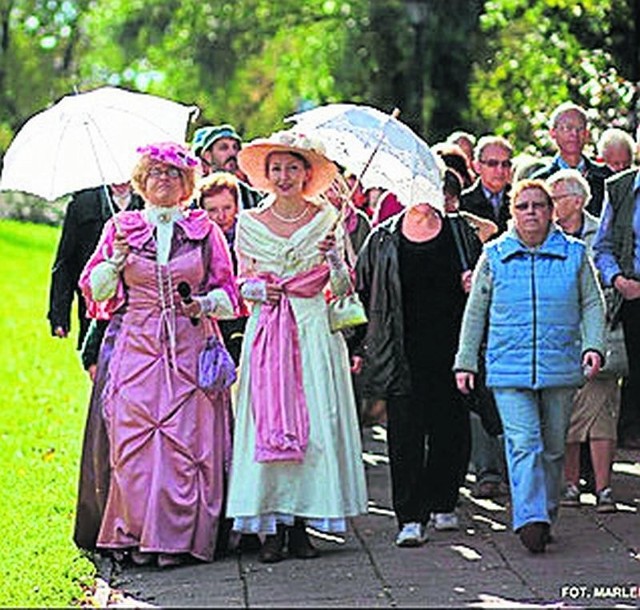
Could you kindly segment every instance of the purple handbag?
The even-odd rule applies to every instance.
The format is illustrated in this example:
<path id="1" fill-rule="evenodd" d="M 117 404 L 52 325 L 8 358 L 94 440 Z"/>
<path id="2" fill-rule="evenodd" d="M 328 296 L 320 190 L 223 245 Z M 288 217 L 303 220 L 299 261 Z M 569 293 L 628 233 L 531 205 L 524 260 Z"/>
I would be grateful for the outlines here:
<path id="1" fill-rule="evenodd" d="M 198 384 L 201 389 L 208 391 L 219 391 L 227 389 L 235 382 L 237 377 L 235 364 L 232 358 L 222 342 L 217 336 L 213 335 L 207 338 L 205 346 L 199 356 L 198 363 Z"/>

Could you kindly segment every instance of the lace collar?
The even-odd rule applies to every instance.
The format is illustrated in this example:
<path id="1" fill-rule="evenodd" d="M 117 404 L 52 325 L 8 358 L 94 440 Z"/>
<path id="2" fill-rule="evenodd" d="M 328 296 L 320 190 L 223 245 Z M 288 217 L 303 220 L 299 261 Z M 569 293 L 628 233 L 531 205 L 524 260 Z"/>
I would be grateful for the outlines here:
<path id="1" fill-rule="evenodd" d="M 173 224 L 184 217 L 182 210 L 177 206 L 168 207 L 156 206 L 147 204 L 145 210 L 145 214 L 149 222 L 155 226 L 162 225 Z"/>

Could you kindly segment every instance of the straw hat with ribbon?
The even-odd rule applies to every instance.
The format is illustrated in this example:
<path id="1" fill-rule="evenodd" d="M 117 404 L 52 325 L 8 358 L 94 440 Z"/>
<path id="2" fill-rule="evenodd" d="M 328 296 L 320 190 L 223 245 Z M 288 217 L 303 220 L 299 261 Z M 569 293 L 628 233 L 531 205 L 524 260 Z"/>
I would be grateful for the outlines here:
<path id="1" fill-rule="evenodd" d="M 296 153 L 305 158 L 311 167 L 311 177 L 304 186 L 303 193 L 304 197 L 315 197 L 328 189 L 337 173 L 337 166 L 324 155 L 324 146 L 319 142 L 314 140 L 306 134 L 295 129 L 276 132 L 267 138 L 258 138 L 245 145 L 238 155 L 238 161 L 240 168 L 248 177 L 253 187 L 261 190 L 272 191 L 273 187 L 267 177 L 267 160 L 269 155 L 275 152 Z"/>

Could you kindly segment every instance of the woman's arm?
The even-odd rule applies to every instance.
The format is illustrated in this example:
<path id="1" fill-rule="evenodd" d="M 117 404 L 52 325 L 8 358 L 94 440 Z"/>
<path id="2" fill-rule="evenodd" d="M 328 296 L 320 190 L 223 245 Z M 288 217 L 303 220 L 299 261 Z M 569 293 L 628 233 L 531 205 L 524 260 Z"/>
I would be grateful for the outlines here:
<path id="1" fill-rule="evenodd" d="M 220 319 L 232 319 L 245 313 L 238 289 L 235 275 L 233 271 L 233 264 L 227 242 L 220 228 L 212 223 L 208 239 L 207 250 L 209 257 L 207 264 L 208 275 L 203 288 L 206 294 L 194 296 L 193 300 L 196 305 L 188 311 L 184 311 L 190 315 L 210 315 Z"/>
<path id="2" fill-rule="evenodd" d="M 603 358 L 606 350 L 605 329 L 606 321 L 604 297 L 598 281 L 594 266 L 586 251 L 580 271 L 579 282 L 580 292 L 581 322 L 583 352 L 592 351 L 598 352 Z"/>
<path id="3" fill-rule="evenodd" d="M 478 361 L 481 344 L 485 334 L 492 294 L 493 285 L 490 266 L 486 253 L 482 252 L 473 275 L 471 290 L 465 308 L 461 326 L 458 349 L 455 360 L 454 371 L 466 371 L 474 374 L 478 373 Z"/>
<path id="4" fill-rule="evenodd" d="M 125 302 L 125 291 L 120 272 L 126 259 L 126 238 L 117 235 L 116 228 L 112 218 L 105 225 L 96 249 L 85 266 L 80 276 L 79 285 L 87 306 L 87 315 L 91 318 L 106 320 Z"/>

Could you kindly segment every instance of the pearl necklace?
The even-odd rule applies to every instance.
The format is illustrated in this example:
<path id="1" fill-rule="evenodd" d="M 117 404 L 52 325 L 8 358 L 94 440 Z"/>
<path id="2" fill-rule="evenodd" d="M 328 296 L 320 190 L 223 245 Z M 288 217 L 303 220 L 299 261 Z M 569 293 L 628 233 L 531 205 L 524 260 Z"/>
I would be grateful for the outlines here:
<path id="1" fill-rule="evenodd" d="M 271 212 L 275 218 L 284 223 L 292 224 L 297 222 L 305 216 L 309 209 L 309 205 L 306 203 L 305 207 L 300 214 L 294 217 L 286 217 L 282 216 L 276 212 L 273 205 L 270 207 Z"/>

